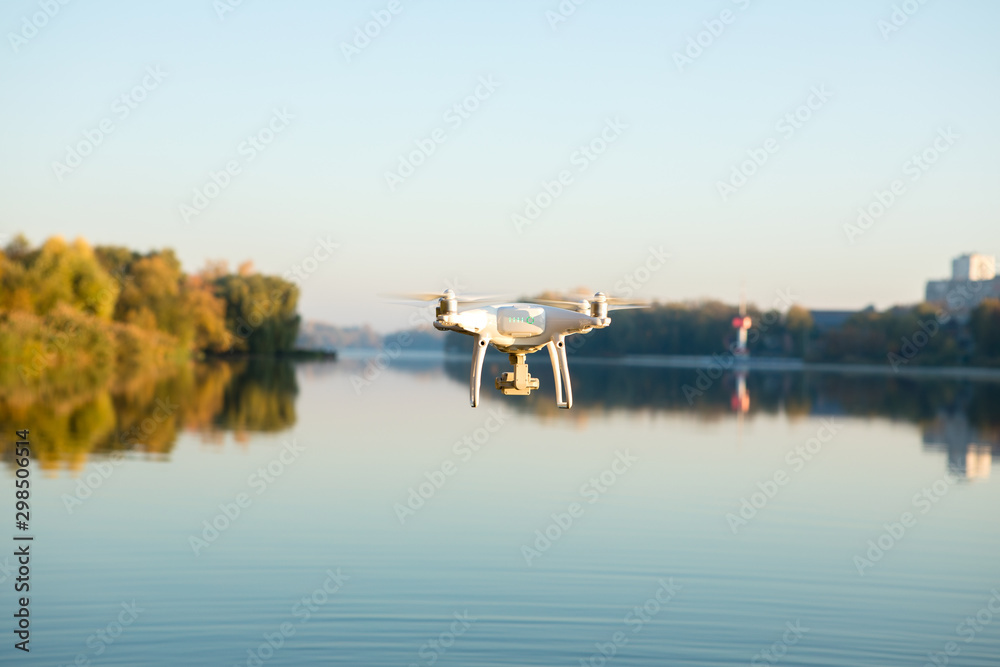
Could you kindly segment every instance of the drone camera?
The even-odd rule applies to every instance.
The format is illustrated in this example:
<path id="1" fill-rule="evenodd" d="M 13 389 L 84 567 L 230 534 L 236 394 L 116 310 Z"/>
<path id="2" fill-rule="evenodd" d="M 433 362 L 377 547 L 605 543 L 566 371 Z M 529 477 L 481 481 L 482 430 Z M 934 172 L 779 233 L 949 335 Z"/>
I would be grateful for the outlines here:
<path id="1" fill-rule="evenodd" d="M 509 359 L 514 368 L 514 372 L 505 372 L 495 379 L 495 387 L 505 395 L 529 395 L 533 389 L 538 389 L 540 385 L 539 379 L 530 376 L 527 365 L 524 361 L 524 355 L 510 354 Z"/>

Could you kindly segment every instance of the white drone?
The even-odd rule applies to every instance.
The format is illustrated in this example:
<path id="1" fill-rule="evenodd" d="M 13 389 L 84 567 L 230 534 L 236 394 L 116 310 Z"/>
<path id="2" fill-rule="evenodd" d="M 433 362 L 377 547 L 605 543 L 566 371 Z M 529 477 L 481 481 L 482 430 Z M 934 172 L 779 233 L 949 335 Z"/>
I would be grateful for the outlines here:
<path id="1" fill-rule="evenodd" d="M 470 376 L 470 400 L 472 408 L 479 405 L 482 366 L 489 343 L 500 351 L 508 354 L 514 372 L 505 372 L 495 380 L 495 387 L 505 395 L 527 395 L 539 386 L 539 380 L 529 375 L 525 356 L 547 347 L 553 370 L 557 407 L 568 409 L 572 407 L 572 391 L 568 366 L 565 339 L 572 334 L 585 334 L 596 328 L 605 328 L 612 324 L 607 311 L 625 308 L 647 307 L 642 303 L 626 301 L 597 292 L 593 297 L 571 300 L 538 299 L 539 303 L 505 303 L 486 305 L 459 311 L 459 305 L 482 303 L 488 299 L 459 299 L 451 289 L 439 294 L 426 294 L 415 297 L 425 300 L 439 299 L 434 327 L 439 330 L 456 332 L 476 337 Z"/>

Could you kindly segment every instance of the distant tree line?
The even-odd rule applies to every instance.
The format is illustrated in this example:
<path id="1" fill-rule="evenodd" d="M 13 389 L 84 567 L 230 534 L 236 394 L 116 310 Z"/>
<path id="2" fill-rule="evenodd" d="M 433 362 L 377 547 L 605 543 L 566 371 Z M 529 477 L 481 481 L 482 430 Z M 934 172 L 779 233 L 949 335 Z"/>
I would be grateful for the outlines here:
<path id="1" fill-rule="evenodd" d="M 988 298 L 965 317 L 951 316 L 932 304 L 892 308 L 882 312 L 867 310 L 853 314 L 838 326 L 819 328 L 807 309 L 795 304 L 785 312 L 748 307 L 747 314 L 753 323 L 747 334 L 747 346 L 751 356 L 800 358 L 813 362 L 858 363 L 889 363 L 895 367 L 909 365 L 1000 365 L 1000 301 Z M 568 350 L 571 355 L 611 357 L 625 355 L 706 355 L 731 353 L 735 348 L 738 333 L 732 322 L 739 314 L 738 307 L 713 300 L 693 303 L 656 303 L 651 308 L 611 312 L 613 326 L 568 339 Z M 471 351 L 471 337 L 449 336 L 445 341 L 446 350 L 457 352 Z"/>
<path id="2" fill-rule="evenodd" d="M 99 372 L 99 366 L 144 366 L 191 355 L 234 354 L 274 355 L 292 349 L 299 325 L 297 310 L 298 288 L 286 280 L 256 273 L 248 262 L 232 274 L 219 262 L 194 275 L 185 274 L 172 249 L 142 253 L 118 246 L 91 246 L 80 238 L 70 243 L 56 236 L 34 248 L 20 235 L 0 251 L 0 358 L 5 362 L 0 373 L 0 385 L 19 374 L 25 382 L 44 374 Z"/>
<path id="3" fill-rule="evenodd" d="M 814 332 L 807 358 L 819 361 L 848 362 L 887 362 L 895 368 L 905 365 L 973 365 L 993 366 L 1000 365 L 1000 300 L 986 299 L 968 313 L 952 314 L 937 305 L 925 303 L 907 307 L 895 307 L 879 312 L 872 309 L 855 313 L 843 325 L 821 332 Z"/>
<path id="4" fill-rule="evenodd" d="M 669 303 L 657 304 L 647 309 L 623 310 L 610 313 L 614 324 L 609 328 L 592 332 L 585 337 L 590 340 L 576 342 L 575 353 L 595 356 L 614 356 L 626 354 L 691 355 L 707 355 L 732 351 L 736 347 L 737 333 L 732 321 L 739 316 L 738 308 L 716 301 L 706 301 L 692 304 Z M 761 311 L 753 307 L 748 308 L 747 313 L 753 324 L 747 335 L 747 346 L 751 354 L 763 356 L 802 356 L 812 321 L 808 311 L 798 306 L 793 306 L 786 314 L 775 310 Z"/>

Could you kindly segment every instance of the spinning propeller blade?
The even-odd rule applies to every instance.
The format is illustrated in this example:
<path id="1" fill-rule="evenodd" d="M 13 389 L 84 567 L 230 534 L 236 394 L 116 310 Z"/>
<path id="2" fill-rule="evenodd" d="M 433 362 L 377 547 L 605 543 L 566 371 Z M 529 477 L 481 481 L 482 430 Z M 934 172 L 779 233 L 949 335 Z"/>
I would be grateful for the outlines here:
<path id="1" fill-rule="evenodd" d="M 629 309 L 646 309 L 651 308 L 651 304 L 647 303 L 630 303 L 626 304 L 608 304 L 608 311 L 624 310 Z"/>
<path id="2" fill-rule="evenodd" d="M 648 300 L 638 299 L 630 299 L 619 297 L 614 297 L 610 296 L 606 298 L 608 305 L 608 310 L 639 309 L 650 308 L 651 304 Z"/>
<path id="3" fill-rule="evenodd" d="M 385 298 L 414 301 L 423 301 L 427 302 L 439 299 L 445 297 L 445 295 L 440 293 L 422 292 L 416 292 L 412 293 L 393 293 L 382 295 Z"/>
<path id="4" fill-rule="evenodd" d="M 453 293 L 429 292 L 418 292 L 414 293 L 394 293 L 383 295 L 386 298 L 404 301 L 430 302 L 444 298 L 453 297 L 459 305 L 484 303 L 493 301 L 502 300 L 502 295 L 478 295 L 458 296 Z"/>
<path id="5" fill-rule="evenodd" d="M 569 308 L 571 309 L 576 308 L 583 302 L 588 300 L 584 299 L 581 299 L 574 301 L 559 299 L 536 298 L 538 299 L 529 299 L 528 301 L 542 305 L 548 305 L 561 308 Z"/>
<path id="6" fill-rule="evenodd" d="M 597 295 L 585 295 L 581 293 L 578 296 L 570 294 L 564 294 L 560 296 L 563 298 L 539 298 L 534 300 L 534 302 L 545 305 L 549 305 L 562 308 L 576 309 L 585 301 L 588 305 L 597 300 Z M 605 296 L 605 300 L 608 305 L 608 310 L 618 310 L 638 308 L 647 308 L 651 307 L 650 301 L 644 300 L 628 299 L 620 297 Z"/>

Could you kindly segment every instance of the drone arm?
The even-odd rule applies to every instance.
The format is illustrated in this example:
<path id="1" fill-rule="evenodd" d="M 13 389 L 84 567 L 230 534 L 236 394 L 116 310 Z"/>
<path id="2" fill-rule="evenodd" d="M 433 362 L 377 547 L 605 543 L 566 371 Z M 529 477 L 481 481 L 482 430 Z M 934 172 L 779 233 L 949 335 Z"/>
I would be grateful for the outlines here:
<path id="1" fill-rule="evenodd" d="M 487 348 L 490 340 L 488 336 L 480 334 L 475 337 L 475 346 L 471 368 L 470 381 L 470 399 L 471 407 L 476 408 L 479 403 L 481 380 L 482 368 Z"/>
<path id="2" fill-rule="evenodd" d="M 572 390 L 567 358 L 564 336 L 560 334 L 555 336 L 547 344 L 548 349 L 553 369 L 554 381 L 556 392 L 557 407 L 568 409 L 572 407 Z M 565 389 L 565 401 L 563 395 Z"/>

